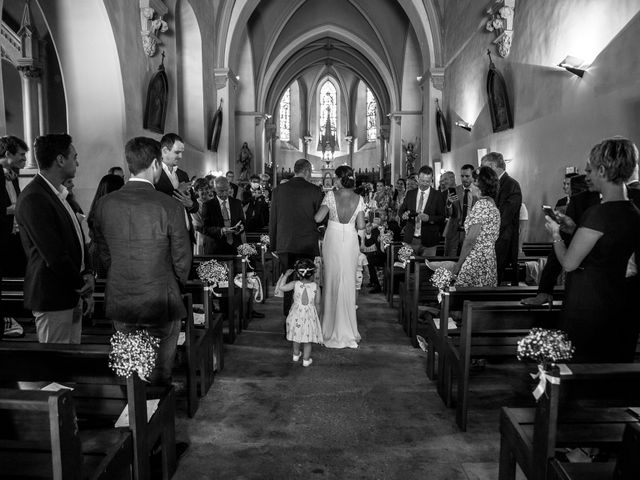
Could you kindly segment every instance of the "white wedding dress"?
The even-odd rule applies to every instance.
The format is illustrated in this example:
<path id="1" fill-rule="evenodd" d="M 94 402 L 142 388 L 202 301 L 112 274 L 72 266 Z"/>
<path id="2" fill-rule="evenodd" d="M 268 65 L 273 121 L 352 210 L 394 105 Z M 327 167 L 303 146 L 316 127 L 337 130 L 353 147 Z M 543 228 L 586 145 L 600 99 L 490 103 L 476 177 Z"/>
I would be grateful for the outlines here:
<path id="1" fill-rule="evenodd" d="M 324 275 L 323 302 L 324 306 L 322 326 L 325 347 L 333 348 L 357 348 L 360 337 L 357 326 L 356 309 L 356 274 L 359 250 L 358 238 L 355 223 L 358 213 L 364 210 L 365 206 L 361 196 L 359 202 L 348 223 L 341 223 L 337 213 L 335 197 L 333 191 L 328 191 L 322 203 L 329 208 L 329 219 L 323 242 L 322 255 L 324 266 Z"/>

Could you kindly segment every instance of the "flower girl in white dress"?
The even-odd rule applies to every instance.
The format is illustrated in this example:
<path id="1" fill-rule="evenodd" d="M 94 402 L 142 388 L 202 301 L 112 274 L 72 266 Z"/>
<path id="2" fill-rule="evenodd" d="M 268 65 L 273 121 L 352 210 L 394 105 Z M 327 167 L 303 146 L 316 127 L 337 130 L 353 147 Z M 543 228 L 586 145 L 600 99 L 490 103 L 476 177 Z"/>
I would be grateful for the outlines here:
<path id="1" fill-rule="evenodd" d="M 294 290 L 293 303 L 286 320 L 287 339 L 293 342 L 293 361 L 297 362 L 301 357 L 300 347 L 303 346 L 303 366 L 308 367 L 312 362 L 311 356 L 312 343 L 323 344 L 322 328 L 319 319 L 318 311 L 321 310 L 321 292 L 314 280 L 315 266 L 314 261 L 307 259 L 300 259 L 295 263 L 294 268 L 287 271 L 281 278 L 277 287 L 282 291 Z M 285 279 L 295 271 L 298 275 L 298 280 L 284 284 Z"/>

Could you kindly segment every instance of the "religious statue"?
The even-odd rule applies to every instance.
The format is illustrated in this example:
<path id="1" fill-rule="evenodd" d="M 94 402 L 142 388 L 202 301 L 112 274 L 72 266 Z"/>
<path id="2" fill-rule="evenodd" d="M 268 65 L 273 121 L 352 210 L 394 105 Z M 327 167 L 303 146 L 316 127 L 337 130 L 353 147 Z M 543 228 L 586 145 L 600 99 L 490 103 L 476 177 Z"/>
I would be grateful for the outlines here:
<path id="1" fill-rule="evenodd" d="M 414 151 L 414 143 L 409 142 L 405 147 L 406 176 L 407 178 L 415 173 L 415 163 L 419 155 Z M 403 144 L 404 147 L 404 141 Z"/>
<path id="2" fill-rule="evenodd" d="M 251 151 L 248 146 L 247 142 L 244 142 L 241 148 L 238 158 L 238 162 L 241 166 L 241 169 L 239 177 L 239 181 L 248 181 L 249 177 L 250 165 L 253 155 Z"/>

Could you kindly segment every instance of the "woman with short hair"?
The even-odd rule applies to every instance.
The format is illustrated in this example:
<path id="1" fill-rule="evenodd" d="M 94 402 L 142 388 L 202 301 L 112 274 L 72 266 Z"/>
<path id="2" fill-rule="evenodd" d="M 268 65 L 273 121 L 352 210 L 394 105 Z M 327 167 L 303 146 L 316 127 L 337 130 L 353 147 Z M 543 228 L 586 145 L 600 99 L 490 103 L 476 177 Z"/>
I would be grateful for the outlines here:
<path id="1" fill-rule="evenodd" d="M 553 237 L 553 249 L 567 274 L 563 307 L 562 329 L 566 331 L 575 348 L 574 360 L 586 362 L 633 362 L 636 348 L 639 328 L 639 315 L 633 313 L 636 308 L 632 304 L 639 292 L 630 292 L 625 281 L 628 263 L 633 253 L 640 259 L 640 212 L 628 199 L 625 182 L 631 176 L 638 161 L 638 150 L 634 143 L 623 137 L 614 137 L 603 141 L 592 148 L 586 167 L 587 182 L 590 190 L 599 192 L 602 197 L 601 204 L 592 206 L 584 213 L 570 245 L 566 247 L 560 236 L 560 225 L 547 216 L 546 227 Z"/>

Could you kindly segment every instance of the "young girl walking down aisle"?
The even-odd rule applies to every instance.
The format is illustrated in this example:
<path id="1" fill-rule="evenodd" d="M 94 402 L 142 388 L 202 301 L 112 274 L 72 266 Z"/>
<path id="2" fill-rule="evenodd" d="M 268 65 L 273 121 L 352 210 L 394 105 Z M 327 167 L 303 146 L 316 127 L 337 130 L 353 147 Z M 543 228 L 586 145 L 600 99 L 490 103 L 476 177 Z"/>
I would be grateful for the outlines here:
<path id="1" fill-rule="evenodd" d="M 308 367 L 312 362 L 311 353 L 312 343 L 323 344 L 323 336 L 318 312 L 321 308 L 321 291 L 313 280 L 315 269 L 313 261 L 306 259 L 300 259 L 294 264 L 294 268 L 287 271 L 281 278 L 277 287 L 282 291 L 289 291 L 294 290 L 293 303 L 286 320 L 287 339 L 293 342 L 293 362 L 299 361 L 301 354 L 300 347 L 303 346 L 303 366 Z M 284 284 L 284 280 L 295 271 L 299 280 Z"/>

